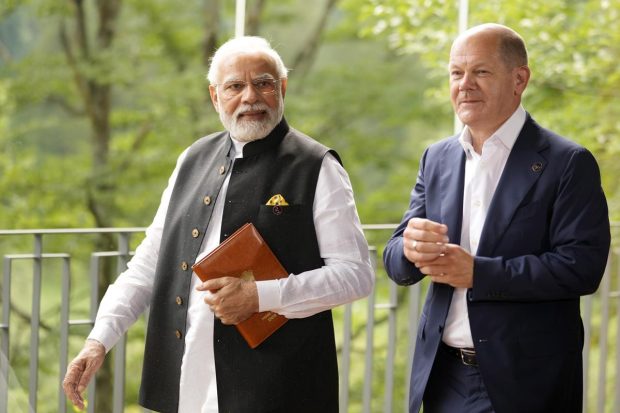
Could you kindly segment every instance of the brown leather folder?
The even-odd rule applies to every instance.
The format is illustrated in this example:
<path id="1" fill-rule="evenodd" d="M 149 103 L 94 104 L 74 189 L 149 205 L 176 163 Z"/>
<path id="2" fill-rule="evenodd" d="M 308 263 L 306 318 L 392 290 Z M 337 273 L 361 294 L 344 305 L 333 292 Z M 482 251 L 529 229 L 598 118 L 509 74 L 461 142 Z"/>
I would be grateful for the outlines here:
<path id="1" fill-rule="evenodd" d="M 285 278 L 289 275 L 252 223 L 247 223 L 237 230 L 210 253 L 192 266 L 193 270 L 203 282 L 212 279 L 227 276 L 239 277 L 258 281 Z M 272 312 L 268 311 L 256 313 L 246 320 L 235 326 L 251 348 L 255 348 L 259 345 L 286 322 L 287 318 Z"/>

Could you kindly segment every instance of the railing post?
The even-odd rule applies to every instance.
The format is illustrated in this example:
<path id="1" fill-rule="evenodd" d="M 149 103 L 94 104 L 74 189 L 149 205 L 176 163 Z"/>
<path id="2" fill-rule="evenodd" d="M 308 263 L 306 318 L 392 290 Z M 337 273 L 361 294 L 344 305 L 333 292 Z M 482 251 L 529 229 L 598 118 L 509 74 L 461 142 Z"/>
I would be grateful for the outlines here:
<path id="1" fill-rule="evenodd" d="M 340 385 L 339 406 L 340 406 L 339 410 L 343 412 L 348 412 L 349 396 L 349 381 L 350 367 L 351 345 L 352 313 L 352 304 L 350 303 L 345 305 L 344 309 L 343 326 L 343 340 L 341 354 Z"/>
<path id="2" fill-rule="evenodd" d="M 69 333 L 70 297 L 71 278 L 70 263 L 70 258 L 66 257 L 63 261 L 63 270 L 61 284 L 61 296 L 60 347 L 59 384 L 59 412 L 65 412 L 67 403 L 65 395 L 62 386 L 62 382 L 65 375 L 68 363 L 68 351 Z"/>
<path id="3" fill-rule="evenodd" d="M 601 284 L 600 298 L 601 306 L 601 322 L 600 329 L 599 352 L 599 359 L 597 403 L 597 412 L 601 413 L 605 413 L 606 387 L 607 357 L 608 345 L 609 302 L 610 284 L 611 279 L 610 272 L 610 266 L 611 258 L 609 258 L 603 277 Z"/>
<path id="4" fill-rule="evenodd" d="M 38 233 L 35 235 L 33 267 L 32 307 L 31 322 L 30 356 L 29 365 L 29 402 L 31 413 L 36 413 L 37 409 L 38 370 L 39 358 L 38 352 L 39 348 L 39 332 L 40 320 L 41 298 L 42 262 L 42 234 Z"/>
<path id="5" fill-rule="evenodd" d="M 10 366 L 9 365 L 9 345 L 10 331 L 9 327 L 10 319 L 10 302 L 11 280 L 11 261 L 9 257 L 5 256 L 3 262 L 2 307 L 2 323 L 0 326 L 0 412 L 8 412 L 8 397 L 9 375 Z"/>
<path id="6" fill-rule="evenodd" d="M 96 253 L 92 253 L 90 261 L 90 273 L 89 275 L 91 287 L 90 308 L 89 315 L 91 328 L 94 324 L 98 308 L 98 284 L 99 262 L 99 257 Z M 87 407 L 87 413 L 95 413 L 96 386 L 97 376 L 95 373 L 92 378 L 87 388 L 87 398 L 90 402 Z"/>
<path id="7" fill-rule="evenodd" d="M 383 413 L 392 413 L 392 404 L 394 388 L 394 366 L 396 349 L 397 333 L 396 334 L 397 326 L 397 285 L 390 282 L 389 286 L 388 323 L 388 350 L 386 362 L 385 379 L 384 408 Z"/>
<path id="8" fill-rule="evenodd" d="M 620 413 L 620 337 L 620 261 L 619 254 L 616 253 L 616 274 L 616 286 L 617 290 L 610 294 L 610 297 L 614 299 L 616 304 L 616 348 L 615 357 L 616 361 L 615 374 L 615 383 L 614 400 L 613 402 L 615 407 L 613 413 Z M 611 262 L 607 265 L 611 266 Z"/>
<path id="9" fill-rule="evenodd" d="M 363 413 L 371 413 L 372 387 L 373 359 L 374 353 L 374 340 L 375 308 L 376 288 L 371 293 L 367 298 L 368 302 L 367 307 L 368 311 L 366 329 L 366 337 L 365 360 L 364 373 L 363 396 Z"/>
<path id="10" fill-rule="evenodd" d="M 587 412 L 588 403 L 589 381 L 590 373 L 589 375 L 590 362 L 589 358 L 590 352 L 591 328 L 590 329 L 592 315 L 593 297 L 594 296 L 590 295 L 583 298 L 582 299 L 584 311 L 582 315 L 582 318 L 584 326 L 584 347 L 582 355 L 583 371 L 583 396 L 582 411 Z"/>
<path id="11" fill-rule="evenodd" d="M 122 413 L 124 410 L 124 405 L 126 362 L 126 335 L 124 335 L 115 347 L 114 360 L 114 373 L 113 395 L 114 393 L 113 408 L 115 413 Z M 119 274 L 124 271 L 127 265 L 129 254 L 129 233 L 120 233 L 119 236 L 118 247 L 117 274 Z"/>
<path id="12" fill-rule="evenodd" d="M 411 378 L 411 371 L 419 321 L 420 296 L 421 292 L 420 282 L 417 283 L 409 287 L 409 336 L 407 352 L 408 351 L 407 371 L 405 385 L 406 387 L 404 405 L 404 412 L 409 413 L 409 394 Z"/>

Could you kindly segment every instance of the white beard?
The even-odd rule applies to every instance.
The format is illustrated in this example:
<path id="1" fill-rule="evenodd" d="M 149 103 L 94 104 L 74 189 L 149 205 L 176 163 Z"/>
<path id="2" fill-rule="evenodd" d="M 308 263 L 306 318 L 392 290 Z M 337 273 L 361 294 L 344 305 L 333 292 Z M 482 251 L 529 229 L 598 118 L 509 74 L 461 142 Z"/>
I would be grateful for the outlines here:
<path id="1" fill-rule="evenodd" d="M 272 131 L 282 118 L 284 106 L 279 90 L 278 93 L 277 107 L 273 109 L 269 107 L 264 103 L 257 103 L 253 105 L 240 105 L 232 115 L 227 115 L 218 102 L 218 110 L 220 119 L 226 130 L 228 130 L 232 137 L 241 142 L 248 142 L 264 138 Z M 261 121 L 255 120 L 244 120 L 239 114 L 247 111 L 265 111 L 267 115 L 266 119 Z"/>

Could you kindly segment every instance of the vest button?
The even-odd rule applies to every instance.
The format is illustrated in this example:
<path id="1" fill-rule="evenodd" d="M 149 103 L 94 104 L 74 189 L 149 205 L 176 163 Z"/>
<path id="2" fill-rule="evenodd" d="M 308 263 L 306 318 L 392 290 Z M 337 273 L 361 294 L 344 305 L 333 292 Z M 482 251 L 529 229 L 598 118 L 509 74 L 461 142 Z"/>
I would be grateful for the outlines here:
<path id="1" fill-rule="evenodd" d="M 178 306 L 182 305 L 183 301 L 181 297 L 179 296 L 177 296 L 175 300 L 177 305 L 180 305 Z"/>
<path id="2" fill-rule="evenodd" d="M 222 175 L 225 173 L 225 168 L 224 166 L 220 166 L 219 170 L 219 174 Z"/>
<path id="3" fill-rule="evenodd" d="M 178 339 L 181 339 L 182 337 L 182 335 L 181 331 L 177 330 L 175 330 L 175 334 Z"/>
<path id="4" fill-rule="evenodd" d="M 192 236 L 193 238 L 197 238 L 199 235 L 200 234 L 198 229 L 194 228 L 192 231 Z"/>
<path id="5" fill-rule="evenodd" d="M 184 271 L 186 271 L 189 267 L 188 263 L 184 261 L 181 264 L 181 269 Z"/>
<path id="6" fill-rule="evenodd" d="M 206 205 L 210 205 L 211 203 L 211 198 L 209 196 L 205 196 L 203 200 L 204 204 Z"/>

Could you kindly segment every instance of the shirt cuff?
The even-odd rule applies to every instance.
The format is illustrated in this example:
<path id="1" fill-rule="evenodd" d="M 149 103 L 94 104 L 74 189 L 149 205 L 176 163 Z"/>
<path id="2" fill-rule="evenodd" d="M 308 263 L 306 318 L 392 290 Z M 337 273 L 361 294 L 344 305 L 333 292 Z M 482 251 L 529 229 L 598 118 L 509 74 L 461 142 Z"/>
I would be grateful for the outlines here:
<path id="1" fill-rule="evenodd" d="M 87 338 L 88 339 L 92 339 L 97 341 L 104 345 L 106 352 L 109 352 L 119 339 L 120 338 L 116 334 L 110 333 L 111 329 L 109 329 L 103 326 L 98 326 L 96 323 L 94 327 L 91 331 Z"/>
<path id="2" fill-rule="evenodd" d="M 269 280 L 265 281 L 257 281 L 256 283 L 259 303 L 259 312 L 269 311 L 273 311 L 275 309 L 281 308 L 280 289 L 280 285 L 279 280 Z"/>

